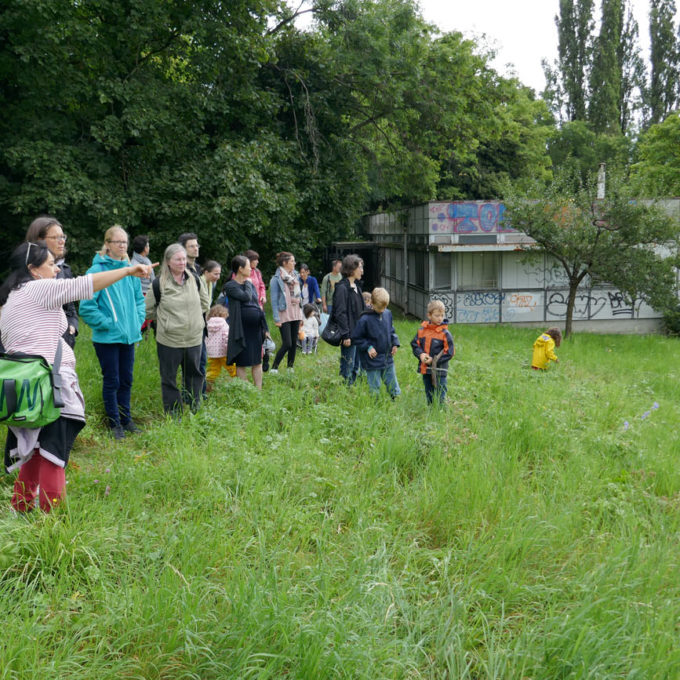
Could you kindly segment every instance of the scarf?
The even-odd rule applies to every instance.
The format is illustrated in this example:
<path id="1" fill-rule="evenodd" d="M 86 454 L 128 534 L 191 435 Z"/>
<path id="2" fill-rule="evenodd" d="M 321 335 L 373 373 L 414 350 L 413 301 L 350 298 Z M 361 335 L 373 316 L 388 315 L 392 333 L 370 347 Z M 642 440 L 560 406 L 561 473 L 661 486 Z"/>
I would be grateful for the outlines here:
<path id="1" fill-rule="evenodd" d="M 294 273 L 288 273 L 283 267 L 279 267 L 278 272 L 281 279 L 288 285 L 290 293 L 292 299 L 300 299 L 301 290 L 299 280 Z"/>

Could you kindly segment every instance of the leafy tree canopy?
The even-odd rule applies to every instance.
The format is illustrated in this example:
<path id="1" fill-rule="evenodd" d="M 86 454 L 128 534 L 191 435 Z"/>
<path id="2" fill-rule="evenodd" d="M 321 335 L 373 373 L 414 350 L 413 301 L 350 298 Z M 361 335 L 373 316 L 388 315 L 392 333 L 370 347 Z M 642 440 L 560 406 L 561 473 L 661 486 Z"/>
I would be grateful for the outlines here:
<path id="1" fill-rule="evenodd" d="M 488 65 L 488 56 L 458 34 L 440 35 L 421 18 L 414 0 L 317 0 L 312 28 L 303 32 L 294 25 L 295 12 L 278 0 L 194 0 L 88 0 L 7 0 L 0 18 L 0 211 L 8 246 L 20 240 L 29 221 L 38 213 L 56 214 L 70 234 L 71 257 L 83 266 L 100 242 L 103 230 L 117 221 L 134 233 L 150 233 L 157 249 L 188 229 L 200 234 L 205 254 L 223 260 L 248 245 L 262 252 L 264 265 L 283 246 L 304 257 L 338 237 L 350 236 L 365 210 L 444 197 L 488 197 L 498 195 L 504 180 L 522 181 L 535 174 L 548 179 L 551 165 L 544 148 L 551 121 L 545 106 L 515 81 L 499 77 Z"/>
<path id="2" fill-rule="evenodd" d="M 680 113 L 676 112 L 671 114 L 661 123 L 650 127 L 641 137 L 638 147 L 638 161 L 631 166 L 632 183 L 642 195 L 653 197 L 675 197 L 680 196 Z"/>

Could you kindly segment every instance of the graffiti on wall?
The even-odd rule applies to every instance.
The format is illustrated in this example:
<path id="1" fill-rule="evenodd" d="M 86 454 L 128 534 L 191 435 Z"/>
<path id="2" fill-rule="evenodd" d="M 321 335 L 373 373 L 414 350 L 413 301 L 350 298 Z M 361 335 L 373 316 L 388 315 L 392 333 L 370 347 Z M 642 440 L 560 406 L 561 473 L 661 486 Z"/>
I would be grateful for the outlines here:
<path id="1" fill-rule="evenodd" d="M 587 293 L 579 293 L 576 297 L 573 317 L 576 319 L 580 318 L 599 319 L 628 318 L 639 318 L 641 300 L 633 304 L 626 300 L 622 293 L 618 291 L 591 291 Z M 568 291 L 555 291 L 548 297 L 546 313 L 553 318 L 566 318 L 568 299 Z"/>
<path id="2" fill-rule="evenodd" d="M 457 298 L 456 323 L 494 323 L 500 321 L 500 305 L 505 298 L 505 294 L 497 291 L 491 291 L 487 292 L 477 292 L 459 293 Z"/>
<path id="3" fill-rule="evenodd" d="M 556 320 L 565 319 L 568 300 L 568 290 L 546 291 L 498 291 L 442 292 L 433 294 L 432 299 L 440 300 L 444 303 L 447 317 L 451 322 L 467 324 L 509 322 L 527 322 L 542 321 L 546 318 Z M 626 300 L 621 292 L 605 290 L 580 291 L 576 298 L 573 318 L 577 320 L 596 319 L 601 320 L 623 318 L 638 318 L 657 315 L 652 310 L 639 301 L 632 305 Z"/>
<path id="4" fill-rule="evenodd" d="M 504 222 L 505 204 L 498 202 L 451 202 L 447 203 L 430 203 L 429 210 L 430 233 L 481 234 L 489 234 L 515 232 Z"/>

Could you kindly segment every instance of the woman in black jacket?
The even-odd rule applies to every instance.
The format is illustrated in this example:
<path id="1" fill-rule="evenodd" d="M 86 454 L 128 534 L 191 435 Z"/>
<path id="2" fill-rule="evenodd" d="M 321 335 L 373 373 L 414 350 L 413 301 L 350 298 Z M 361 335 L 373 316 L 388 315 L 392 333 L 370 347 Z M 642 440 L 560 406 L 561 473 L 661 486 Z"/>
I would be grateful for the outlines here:
<path id="1" fill-rule="evenodd" d="M 41 240 L 45 242 L 60 270 L 56 279 L 69 279 L 74 278 L 70 267 L 64 260 L 66 253 L 66 236 L 60 223 L 56 218 L 49 216 L 42 216 L 33 220 L 27 231 L 25 241 L 35 243 Z M 67 320 L 67 328 L 63 335 L 64 339 L 70 347 L 74 347 L 79 325 L 78 309 L 75 302 L 67 302 L 63 307 Z"/>
<path id="2" fill-rule="evenodd" d="M 342 280 L 336 284 L 333 297 L 332 317 L 338 325 L 341 337 L 340 375 L 344 378 L 347 385 L 351 385 L 355 382 L 359 369 L 359 365 L 356 354 L 356 346 L 352 344 L 351 335 L 358 320 L 365 308 L 361 288 L 358 282 L 363 274 L 363 261 L 357 254 L 349 254 L 343 259 L 341 272 L 343 276 Z"/>

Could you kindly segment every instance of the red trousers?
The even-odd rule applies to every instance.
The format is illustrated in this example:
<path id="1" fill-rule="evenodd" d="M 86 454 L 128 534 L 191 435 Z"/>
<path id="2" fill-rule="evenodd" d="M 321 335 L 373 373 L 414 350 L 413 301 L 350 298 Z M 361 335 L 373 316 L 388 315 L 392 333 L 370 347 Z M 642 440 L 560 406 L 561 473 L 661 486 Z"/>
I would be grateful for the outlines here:
<path id="1" fill-rule="evenodd" d="M 28 512 L 34 508 L 34 503 L 39 487 L 40 491 L 39 505 L 42 510 L 47 512 L 62 499 L 65 493 L 65 469 L 42 457 L 36 448 L 31 459 L 21 467 L 14 488 L 11 504 L 18 512 Z"/>

